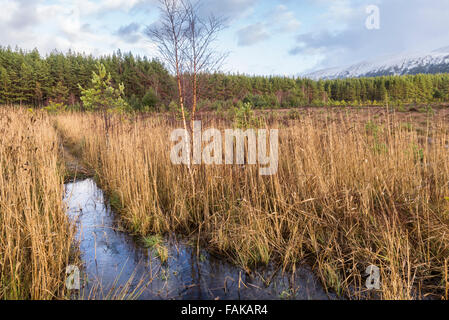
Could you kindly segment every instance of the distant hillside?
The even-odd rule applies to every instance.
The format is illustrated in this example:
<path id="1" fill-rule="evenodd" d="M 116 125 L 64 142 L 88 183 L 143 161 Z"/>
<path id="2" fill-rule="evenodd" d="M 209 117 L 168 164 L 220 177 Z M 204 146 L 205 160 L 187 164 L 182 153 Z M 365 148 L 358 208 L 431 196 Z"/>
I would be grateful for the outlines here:
<path id="1" fill-rule="evenodd" d="M 397 55 L 380 58 L 355 64 L 348 67 L 341 67 L 322 70 L 303 75 L 304 77 L 316 80 L 323 79 L 336 79 L 347 78 L 370 77 L 397 75 L 413 75 L 422 73 L 426 74 L 449 73 L 449 47 L 445 47 L 428 53 L 423 53 L 403 55 Z"/>

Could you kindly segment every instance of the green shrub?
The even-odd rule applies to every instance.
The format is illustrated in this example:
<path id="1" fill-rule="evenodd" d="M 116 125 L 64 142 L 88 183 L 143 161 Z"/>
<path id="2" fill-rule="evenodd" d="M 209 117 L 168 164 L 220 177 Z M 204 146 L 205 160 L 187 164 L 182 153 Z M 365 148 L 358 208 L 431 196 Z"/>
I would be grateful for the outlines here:
<path id="1" fill-rule="evenodd" d="M 169 110 L 172 114 L 173 113 L 177 120 L 181 120 L 183 119 L 182 114 L 182 110 L 181 108 L 176 102 L 172 101 L 169 106 Z M 184 112 L 186 120 L 186 121 L 190 119 L 190 114 L 186 108 L 184 108 Z"/>
<path id="2" fill-rule="evenodd" d="M 159 105 L 159 99 L 156 94 L 154 90 L 151 87 L 146 93 L 142 99 L 142 101 L 141 103 L 143 108 L 147 108 L 147 109 L 155 111 L 157 108 L 158 103 Z"/>
<path id="3" fill-rule="evenodd" d="M 49 101 L 51 102 L 47 105 L 49 106 L 44 107 L 44 111 L 45 110 L 50 113 L 55 114 L 65 111 L 67 108 L 67 106 L 62 103 L 57 103 L 53 101 Z"/>
<path id="4" fill-rule="evenodd" d="M 234 121 L 235 126 L 239 128 L 248 128 L 254 126 L 258 126 L 259 122 L 259 121 L 254 115 L 254 111 L 253 113 L 252 106 L 248 103 L 239 103 L 237 109 L 236 107 L 233 111 L 235 112 Z"/>
<path id="5" fill-rule="evenodd" d="M 79 84 L 79 88 L 81 92 L 81 99 L 86 109 L 94 111 L 96 110 L 104 112 L 116 112 L 120 113 L 130 111 L 129 105 L 124 99 L 124 84 L 119 84 L 117 89 L 112 86 L 112 79 L 110 73 L 107 72 L 105 66 L 101 63 L 96 65 L 98 73 L 94 72 L 92 74 L 92 87 L 88 89 L 84 89 Z"/>
<path id="6" fill-rule="evenodd" d="M 265 109 L 269 108 L 278 107 L 278 104 L 276 96 L 274 94 L 264 95 L 253 94 L 249 94 L 241 101 L 245 104 L 249 104 L 253 106 L 253 108 L 258 109 Z"/>
<path id="7" fill-rule="evenodd" d="M 298 110 L 294 109 L 293 109 L 289 111 L 287 117 L 292 120 L 295 120 L 300 119 L 301 114 L 300 113 Z"/>

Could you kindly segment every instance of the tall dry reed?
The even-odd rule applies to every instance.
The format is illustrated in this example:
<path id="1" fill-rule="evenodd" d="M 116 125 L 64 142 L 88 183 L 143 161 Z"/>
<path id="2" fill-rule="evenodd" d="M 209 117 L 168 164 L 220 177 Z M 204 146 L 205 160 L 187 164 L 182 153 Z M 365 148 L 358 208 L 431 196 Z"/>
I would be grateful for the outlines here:
<path id="1" fill-rule="evenodd" d="M 353 114 L 330 113 L 305 116 L 299 120 L 275 124 L 280 127 L 279 171 L 275 176 L 260 177 L 256 166 L 194 166 L 195 194 L 187 167 L 173 165 L 169 158 L 171 145 L 169 138 L 173 125 L 159 118 L 141 120 L 115 119 L 114 129 L 106 136 L 99 115 L 68 114 L 57 116 L 57 125 L 67 142 L 78 148 L 84 159 L 96 170 L 98 179 L 131 232 L 142 235 L 174 231 L 194 236 L 210 250 L 226 256 L 249 270 L 256 264 L 277 261 L 287 270 L 304 261 L 310 262 L 326 287 L 352 298 L 367 298 L 363 272 L 370 265 L 379 266 L 381 274 L 380 297 L 386 299 L 406 299 L 421 298 L 428 292 L 442 298 L 447 290 L 447 259 L 449 255 L 449 175 L 448 124 L 431 118 L 425 127 L 417 130 L 388 114 L 377 119 Z M 222 127 L 226 124 L 209 123 L 210 126 Z"/>
<path id="2" fill-rule="evenodd" d="M 73 236 L 73 230 L 64 211 L 63 198 L 63 179 L 58 163 L 58 137 L 47 116 L 43 114 L 19 109 L 2 107 L 0 111 L 0 272 L 0 299 L 49 299 L 64 298 L 65 294 L 64 283 L 65 269 L 69 262 L 70 252 Z"/>

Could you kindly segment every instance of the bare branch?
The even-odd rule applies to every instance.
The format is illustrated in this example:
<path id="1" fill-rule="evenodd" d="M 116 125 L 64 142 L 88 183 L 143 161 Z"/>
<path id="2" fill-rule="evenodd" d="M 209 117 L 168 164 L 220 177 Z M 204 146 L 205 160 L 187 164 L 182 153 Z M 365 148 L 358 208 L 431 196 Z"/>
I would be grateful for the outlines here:
<path id="1" fill-rule="evenodd" d="M 220 67 L 227 55 L 217 53 L 213 47 L 217 39 L 218 34 L 225 28 L 225 18 L 215 17 L 212 13 L 207 17 L 201 17 L 200 12 L 202 4 L 200 0 L 193 2 L 190 0 L 181 0 L 182 5 L 186 14 L 186 19 L 184 32 L 184 36 L 188 44 L 182 48 L 182 56 L 188 68 L 188 72 L 192 79 L 192 126 L 195 119 L 195 115 L 197 104 L 199 83 L 198 74 L 205 72 L 211 72 Z"/>

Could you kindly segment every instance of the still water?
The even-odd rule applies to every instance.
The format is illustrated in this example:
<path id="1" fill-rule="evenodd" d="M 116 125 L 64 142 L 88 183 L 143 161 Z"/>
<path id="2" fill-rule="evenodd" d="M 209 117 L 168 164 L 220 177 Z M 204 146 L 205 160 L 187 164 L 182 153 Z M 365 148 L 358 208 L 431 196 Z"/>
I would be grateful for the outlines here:
<path id="1" fill-rule="evenodd" d="M 103 193 L 92 179 L 65 184 L 65 200 L 70 218 L 77 222 L 77 239 L 81 251 L 82 269 L 82 288 L 77 298 L 88 299 L 188 299 L 192 300 L 213 299 L 240 299 L 244 300 L 263 299 L 327 299 L 336 297 L 327 295 L 319 282 L 307 267 L 297 269 L 295 273 L 282 274 L 282 272 L 273 268 L 264 268 L 249 275 L 244 270 L 208 253 L 205 249 L 199 251 L 186 240 L 170 236 L 164 237 L 164 244 L 168 250 L 169 257 L 165 264 L 161 262 L 154 250 L 145 247 L 135 238 L 118 228 L 117 218 L 105 201 Z"/>

